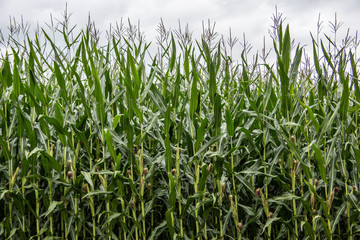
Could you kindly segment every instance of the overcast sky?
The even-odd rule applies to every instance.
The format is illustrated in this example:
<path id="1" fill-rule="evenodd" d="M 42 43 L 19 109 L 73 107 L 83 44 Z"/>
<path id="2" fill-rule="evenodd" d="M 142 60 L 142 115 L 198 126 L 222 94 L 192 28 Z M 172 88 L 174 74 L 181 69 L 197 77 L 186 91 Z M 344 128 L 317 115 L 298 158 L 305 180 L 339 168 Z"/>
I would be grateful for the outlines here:
<path id="1" fill-rule="evenodd" d="M 71 1 L 59 0 L 0 0 L 0 28 L 4 34 L 9 23 L 9 16 L 20 19 L 21 14 L 25 21 L 30 22 L 33 30 L 37 22 L 43 27 L 50 19 L 50 13 L 56 18 L 61 19 L 67 1 L 68 3 L 68 12 L 72 13 L 71 24 L 77 24 L 79 28 L 85 26 L 89 12 L 100 30 L 107 30 L 110 23 L 114 23 L 122 18 L 125 20 L 129 19 L 134 23 L 140 20 L 141 29 L 146 35 L 146 41 L 155 41 L 156 29 L 162 17 L 166 27 L 176 30 L 179 19 L 184 26 L 187 22 L 194 37 L 198 38 L 202 31 L 202 21 L 210 20 L 216 23 L 216 31 L 227 36 L 230 27 L 234 36 L 241 37 L 246 33 L 246 39 L 253 45 L 255 50 L 260 50 L 264 36 L 269 39 L 268 30 L 272 23 L 271 17 L 275 12 L 275 6 L 282 13 L 290 27 L 291 36 L 303 45 L 310 43 L 310 31 L 315 33 L 319 12 L 323 23 L 323 33 L 331 34 L 328 21 L 334 21 L 335 11 L 339 21 L 343 22 L 341 38 L 349 27 L 351 35 L 355 35 L 356 30 L 360 30 L 360 0 L 354 0 L 224 0 L 116 0 L 75 0 Z"/>

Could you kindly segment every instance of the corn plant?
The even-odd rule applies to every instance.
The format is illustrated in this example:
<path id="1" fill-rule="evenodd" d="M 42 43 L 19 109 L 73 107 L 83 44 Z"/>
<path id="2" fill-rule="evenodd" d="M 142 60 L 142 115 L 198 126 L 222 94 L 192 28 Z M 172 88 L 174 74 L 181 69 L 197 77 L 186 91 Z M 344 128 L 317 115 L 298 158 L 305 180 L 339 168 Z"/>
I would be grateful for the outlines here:
<path id="1" fill-rule="evenodd" d="M 296 46 L 290 35 L 290 29 L 278 16 L 274 16 L 272 59 L 268 58 L 265 49 L 250 60 L 250 47 L 244 39 L 242 52 L 236 53 L 233 48 L 239 39 L 230 37 L 228 41 L 218 36 L 210 22 L 200 39 L 194 40 L 187 27 L 169 31 L 161 20 L 158 30 L 159 36 L 156 43 L 147 43 L 138 26 L 121 22 L 107 31 L 106 43 L 90 18 L 87 27 L 79 31 L 69 23 L 67 14 L 64 21 L 51 24 L 32 33 L 27 25 L 13 23 L 8 38 L 3 38 L 0 62 L 0 237 L 6 239 L 261 239 L 358 239 L 360 235 L 359 174 L 360 165 L 359 122 L 360 87 L 358 74 L 357 37 L 346 36 L 340 45 L 336 39 L 337 23 L 333 24 L 335 36 L 326 35 L 325 39 L 311 36 L 312 44 L 310 57 L 300 44 Z M 150 51 L 158 47 L 156 55 Z"/>

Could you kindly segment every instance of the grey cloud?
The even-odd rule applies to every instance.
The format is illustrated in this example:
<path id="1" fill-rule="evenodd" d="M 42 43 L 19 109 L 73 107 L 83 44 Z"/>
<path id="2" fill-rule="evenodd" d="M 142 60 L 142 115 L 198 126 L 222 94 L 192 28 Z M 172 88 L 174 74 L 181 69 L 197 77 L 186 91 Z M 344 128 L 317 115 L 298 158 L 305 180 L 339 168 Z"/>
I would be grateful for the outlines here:
<path id="1" fill-rule="evenodd" d="M 68 11 L 72 13 L 71 24 L 77 24 L 79 29 L 85 26 L 89 11 L 97 27 L 104 31 L 108 29 L 110 23 L 128 18 L 134 23 L 140 20 L 141 28 L 148 37 L 147 41 L 154 41 L 157 27 L 161 17 L 168 28 L 177 29 L 179 19 L 184 27 L 187 22 L 194 33 L 194 37 L 198 37 L 202 30 L 202 21 L 209 19 L 216 24 L 216 30 L 227 37 L 230 27 L 234 36 L 241 37 L 245 32 L 249 42 L 254 45 L 254 50 L 261 47 L 264 35 L 269 39 L 267 32 L 272 23 L 271 18 L 276 6 L 286 19 L 286 23 L 290 24 L 291 36 L 303 44 L 307 43 L 310 38 L 309 32 L 315 32 L 318 16 L 321 12 L 321 18 L 324 22 L 324 31 L 329 32 L 328 21 L 333 21 L 336 11 L 340 20 L 344 22 L 344 28 L 349 27 L 354 30 L 360 29 L 360 20 L 357 13 L 360 8 L 360 1 L 354 0 L 345 0 L 341 1 L 333 0 L 266 0 L 262 1 L 244 0 L 142 0 L 126 1 L 122 0 L 80 0 L 68 2 Z M 66 0 L 35 0 L 30 1 L 10 0 L 0 2 L 0 29 L 6 29 L 9 23 L 9 14 L 19 19 L 20 15 L 24 15 L 24 20 L 30 22 L 33 26 L 37 21 L 44 26 L 43 22 L 49 22 L 50 12 L 56 18 L 60 19 L 65 7 Z"/>

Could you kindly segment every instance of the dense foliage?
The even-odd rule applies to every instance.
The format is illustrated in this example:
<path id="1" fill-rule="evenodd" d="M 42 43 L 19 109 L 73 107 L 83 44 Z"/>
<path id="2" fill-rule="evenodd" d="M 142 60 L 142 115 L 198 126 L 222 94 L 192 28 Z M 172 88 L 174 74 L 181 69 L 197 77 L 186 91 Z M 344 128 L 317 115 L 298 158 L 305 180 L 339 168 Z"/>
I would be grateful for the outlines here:
<path id="1" fill-rule="evenodd" d="M 219 40 L 210 26 L 198 41 L 193 41 L 188 30 L 167 31 L 163 24 L 159 24 L 158 53 L 154 55 L 148 53 L 149 46 L 136 26 L 119 25 L 107 33 L 108 43 L 100 46 L 99 33 L 92 23 L 79 33 L 65 21 L 57 26 L 49 25 L 50 30 L 39 30 L 33 35 L 26 33 L 21 41 L 18 36 L 26 26 L 15 24 L 4 46 L 0 64 L 0 235 L 2 239 L 266 239 L 360 239 L 359 171 L 360 167 L 359 124 L 360 95 L 355 40 L 349 37 L 339 45 L 329 36 L 325 41 L 313 38 L 312 58 L 304 54 L 304 48 L 294 46 L 289 30 L 279 20 L 272 31 L 274 63 L 268 63 L 265 51 L 249 62 L 247 45 L 243 44 L 240 63 L 232 60 L 232 50 L 238 39 Z"/>

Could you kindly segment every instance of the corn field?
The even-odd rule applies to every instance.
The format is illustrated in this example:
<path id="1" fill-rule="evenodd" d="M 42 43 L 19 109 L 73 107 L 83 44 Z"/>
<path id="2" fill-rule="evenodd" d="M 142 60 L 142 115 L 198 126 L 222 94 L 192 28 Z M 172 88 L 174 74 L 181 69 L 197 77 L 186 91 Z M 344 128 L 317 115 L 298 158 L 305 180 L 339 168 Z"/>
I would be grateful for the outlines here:
<path id="1" fill-rule="evenodd" d="M 357 39 L 348 36 L 339 44 L 335 36 L 312 36 L 311 56 L 306 55 L 304 47 L 294 44 L 289 29 L 282 21 L 276 21 L 272 33 L 272 59 L 265 52 L 249 57 L 249 46 L 245 41 L 240 52 L 232 51 L 239 39 L 231 37 L 227 40 L 218 36 L 210 26 L 199 39 L 194 41 L 188 29 L 168 30 L 163 23 L 159 24 L 157 42 L 147 43 L 138 26 L 119 24 L 106 33 L 107 43 L 101 44 L 100 33 L 91 22 L 79 32 L 65 20 L 30 33 L 28 25 L 13 23 L 8 37 L 2 38 L 3 51 L 0 61 L 0 239 L 238 239 L 360 239 L 360 172 L 359 118 L 360 102 L 360 87 L 358 74 Z M 149 50 L 154 45 L 159 51 L 152 55 Z M 240 60 L 233 60 L 233 55 L 239 56 Z"/>

